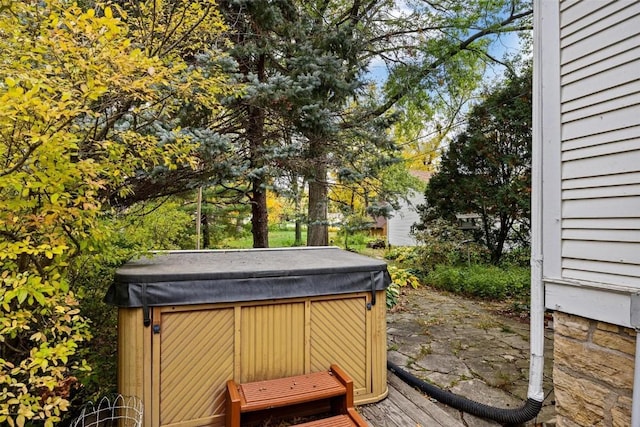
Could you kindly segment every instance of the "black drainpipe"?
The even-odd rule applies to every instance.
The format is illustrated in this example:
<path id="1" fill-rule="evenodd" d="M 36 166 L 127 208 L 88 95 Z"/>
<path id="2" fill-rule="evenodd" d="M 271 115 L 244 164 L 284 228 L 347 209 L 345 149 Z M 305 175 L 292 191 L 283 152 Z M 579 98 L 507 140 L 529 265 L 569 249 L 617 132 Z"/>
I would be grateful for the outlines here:
<path id="1" fill-rule="evenodd" d="M 492 420 L 508 426 L 513 425 L 519 425 L 535 418 L 542 407 L 542 403 L 529 397 L 522 407 L 513 409 L 505 409 L 493 407 L 485 404 L 480 403 L 441 389 L 418 378 L 388 360 L 387 368 L 405 382 L 413 387 L 417 388 L 431 397 L 442 403 L 464 412 L 483 418 Z"/>

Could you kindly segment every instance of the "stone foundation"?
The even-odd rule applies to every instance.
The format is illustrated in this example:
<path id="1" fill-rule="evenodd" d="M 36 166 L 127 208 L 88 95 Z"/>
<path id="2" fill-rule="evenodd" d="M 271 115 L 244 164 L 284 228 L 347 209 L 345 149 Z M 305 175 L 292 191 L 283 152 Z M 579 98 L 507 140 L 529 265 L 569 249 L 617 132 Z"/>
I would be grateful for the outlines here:
<path id="1" fill-rule="evenodd" d="M 554 364 L 553 375 L 558 427 L 616 426 L 625 427 L 630 426 L 634 367 L 635 343 L 635 330 L 625 328 L 559 312 L 554 312 Z"/>

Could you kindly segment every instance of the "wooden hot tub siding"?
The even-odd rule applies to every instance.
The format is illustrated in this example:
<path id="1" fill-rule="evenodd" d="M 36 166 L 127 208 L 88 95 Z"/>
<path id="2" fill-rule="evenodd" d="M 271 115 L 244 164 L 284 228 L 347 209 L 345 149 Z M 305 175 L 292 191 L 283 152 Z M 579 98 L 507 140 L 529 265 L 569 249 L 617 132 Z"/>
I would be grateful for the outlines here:
<path id="1" fill-rule="evenodd" d="M 377 303 L 367 310 L 367 304 L 371 302 L 370 292 L 264 301 L 157 307 L 151 308 L 152 322 L 150 327 L 143 327 L 143 310 L 139 308 L 119 308 L 119 390 L 121 394 L 142 396 L 145 410 L 144 427 L 174 427 L 224 426 L 224 392 L 227 379 L 246 382 L 296 375 L 325 370 L 333 363 L 337 363 L 353 378 L 355 404 L 373 403 L 386 397 L 386 348 L 385 291 L 376 291 Z"/>

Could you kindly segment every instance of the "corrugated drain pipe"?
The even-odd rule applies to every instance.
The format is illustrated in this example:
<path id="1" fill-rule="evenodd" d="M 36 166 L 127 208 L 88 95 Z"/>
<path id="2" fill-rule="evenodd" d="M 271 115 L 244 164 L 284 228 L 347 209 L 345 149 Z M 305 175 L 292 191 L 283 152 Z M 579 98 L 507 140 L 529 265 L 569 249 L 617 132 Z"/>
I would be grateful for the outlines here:
<path id="1" fill-rule="evenodd" d="M 504 425 L 519 425 L 535 418 L 541 409 L 544 396 L 542 387 L 544 356 L 544 312 L 542 274 L 542 262 L 538 251 L 538 243 L 532 240 L 531 284 L 530 345 L 531 350 L 530 361 L 528 399 L 521 408 L 508 409 L 498 408 L 477 402 L 441 389 L 418 378 L 391 362 L 387 362 L 388 369 L 393 372 L 401 379 L 410 385 L 419 389 L 440 402 L 467 413 L 498 422 Z"/>
<path id="2" fill-rule="evenodd" d="M 544 396 L 542 385 L 544 359 L 543 355 L 544 347 L 544 298 L 542 279 L 542 261 L 534 241 L 532 241 L 531 284 L 531 292 L 530 345 L 531 349 L 528 397 L 524 405 L 519 408 L 507 409 L 499 408 L 480 403 L 441 389 L 418 378 L 391 362 L 387 361 L 387 368 L 408 384 L 419 389 L 440 402 L 464 412 L 495 421 L 505 425 L 519 425 L 535 418 L 541 409 Z"/>
<path id="3" fill-rule="evenodd" d="M 388 369 L 393 372 L 401 379 L 410 385 L 419 389 L 440 402 L 465 412 L 506 425 L 518 425 L 535 418 L 541 409 L 544 398 L 544 393 L 542 388 L 544 360 L 543 354 L 544 348 L 544 286 L 542 280 L 542 259 L 540 253 L 540 245 L 538 239 L 532 239 L 531 284 L 530 343 L 530 361 L 528 399 L 521 408 L 509 409 L 498 408 L 477 402 L 441 389 L 418 378 L 391 362 L 387 362 Z M 537 215 L 532 211 L 532 217 Z"/>
<path id="4" fill-rule="evenodd" d="M 419 389 L 440 402 L 464 412 L 495 421 L 505 425 L 519 425 L 536 417 L 542 406 L 542 402 L 529 398 L 522 407 L 513 409 L 506 409 L 494 407 L 480 403 L 441 389 L 414 376 L 391 362 L 387 362 L 387 368 L 408 384 Z"/>

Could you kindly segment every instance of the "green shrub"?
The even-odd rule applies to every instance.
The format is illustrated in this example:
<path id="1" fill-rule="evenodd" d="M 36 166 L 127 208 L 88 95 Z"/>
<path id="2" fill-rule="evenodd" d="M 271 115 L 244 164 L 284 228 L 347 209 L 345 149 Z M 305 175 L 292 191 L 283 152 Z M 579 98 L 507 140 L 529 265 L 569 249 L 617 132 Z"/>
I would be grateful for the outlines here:
<path id="1" fill-rule="evenodd" d="M 387 308 L 391 308 L 397 304 L 400 293 L 400 287 L 411 286 L 414 290 L 420 286 L 420 281 L 410 270 L 396 267 L 394 266 L 389 266 L 388 269 L 392 283 L 387 289 L 386 294 L 386 298 Z"/>
<path id="2" fill-rule="evenodd" d="M 527 298 L 529 294 L 530 272 L 529 268 L 517 267 L 501 268 L 488 265 L 454 266 L 438 265 L 426 276 L 426 283 L 440 289 L 471 296 L 493 299 L 504 299 L 508 297 Z"/>
<path id="3" fill-rule="evenodd" d="M 415 267 L 419 256 L 419 247 L 412 247 L 398 246 L 396 247 L 392 247 L 387 250 L 384 255 L 384 258 L 388 260 L 393 261 L 398 265 L 409 267 Z"/>
<path id="4" fill-rule="evenodd" d="M 386 305 L 387 309 L 390 309 L 396 305 L 397 305 L 400 293 L 400 286 L 397 284 L 392 282 L 386 290 Z"/>
<path id="5" fill-rule="evenodd" d="M 506 266 L 530 267 L 530 247 L 519 247 L 504 253 L 501 260 L 501 265 Z"/>

